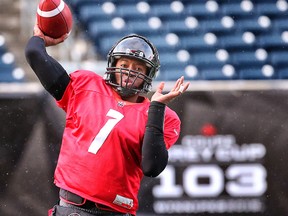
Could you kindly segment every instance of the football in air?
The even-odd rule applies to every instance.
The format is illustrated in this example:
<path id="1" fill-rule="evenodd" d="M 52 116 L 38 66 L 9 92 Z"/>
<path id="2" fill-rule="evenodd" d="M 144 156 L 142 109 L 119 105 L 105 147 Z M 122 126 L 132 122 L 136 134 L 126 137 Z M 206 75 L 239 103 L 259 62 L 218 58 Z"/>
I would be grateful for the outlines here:
<path id="1" fill-rule="evenodd" d="M 58 38 L 67 33 L 69 34 L 72 28 L 73 24 L 73 18 L 72 13 L 68 5 L 62 0 L 41 0 L 38 5 L 37 12 L 37 19 L 38 25 L 42 32 L 46 35 L 53 38 Z"/>

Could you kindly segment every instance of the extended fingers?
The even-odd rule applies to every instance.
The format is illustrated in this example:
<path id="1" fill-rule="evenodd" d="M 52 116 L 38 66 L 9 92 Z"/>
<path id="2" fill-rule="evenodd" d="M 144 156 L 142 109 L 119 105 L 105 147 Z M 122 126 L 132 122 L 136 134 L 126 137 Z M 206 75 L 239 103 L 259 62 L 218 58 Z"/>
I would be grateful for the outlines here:
<path id="1" fill-rule="evenodd" d="M 177 80 L 174 86 L 171 90 L 171 92 L 178 91 L 179 91 L 179 89 L 182 83 L 183 83 L 184 77 L 182 76 L 178 79 Z"/>
<path id="2" fill-rule="evenodd" d="M 179 92 L 181 93 L 185 92 L 188 88 L 190 84 L 188 81 L 187 83 L 183 84 L 180 85 Z"/>
<path id="3" fill-rule="evenodd" d="M 184 89 L 184 85 L 182 84 L 181 83 L 179 90 L 177 90 L 181 93 L 183 93 Z"/>
<path id="4" fill-rule="evenodd" d="M 175 92 L 176 90 L 179 94 L 177 95 L 181 94 L 187 90 L 190 84 L 191 83 L 187 82 L 184 84 L 184 76 L 182 76 L 176 81 L 175 88 Z"/>
<path id="5" fill-rule="evenodd" d="M 178 80 L 177 87 L 177 91 L 181 92 L 182 93 L 184 89 L 183 84 L 184 80 L 184 76 L 181 76 Z"/>
<path id="6" fill-rule="evenodd" d="M 164 82 L 160 82 L 160 84 L 158 86 L 157 90 L 155 90 L 159 93 L 163 93 L 162 92 L 164 88 L 165 83 Z"/>

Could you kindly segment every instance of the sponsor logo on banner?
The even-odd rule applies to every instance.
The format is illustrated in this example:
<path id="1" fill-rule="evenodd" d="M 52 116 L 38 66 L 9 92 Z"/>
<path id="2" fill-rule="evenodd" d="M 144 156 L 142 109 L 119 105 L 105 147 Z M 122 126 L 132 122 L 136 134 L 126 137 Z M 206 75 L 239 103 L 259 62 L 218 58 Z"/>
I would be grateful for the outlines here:
<path id="1" fill-rule="evenodd" d="M 158 214 L 173 215 L 208 213 L 214 214 L 218 213 L 231 215 L 233 213 L 240 213 L 243 215 L 253 213 L 260 213 L 265 211 L 265 194 L 267 191 L 267 170 L 265 166 L 266 147 L 261 143 L 244 143 L 238 144 L 236 138 L 232 135 L 216 135 L 214 130 L 210 126 L 208 134 L 202 131 L 202 135 L 187 135 L 183 137 L 180 145 L 174 145 L 169 151 L 169 163 L 167 167 L 159 176 L 159 184 L 153 186 L 152 191 L 154 199 L 153 206 L 153 211 Z"/>

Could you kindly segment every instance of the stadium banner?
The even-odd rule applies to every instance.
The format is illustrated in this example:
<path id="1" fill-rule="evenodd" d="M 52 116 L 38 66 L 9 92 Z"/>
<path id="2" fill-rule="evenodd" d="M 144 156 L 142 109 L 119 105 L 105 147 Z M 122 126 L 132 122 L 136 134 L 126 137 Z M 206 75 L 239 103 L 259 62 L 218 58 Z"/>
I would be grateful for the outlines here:
<path id="1" fill-rule="evenodd" d="M 219 215 L 223 216 L 234 215 L 250 216 L 261 215 L 288 215 L 287 197 L 288 199 L 287 182 L 288 173 L 286 168 L 288 147 L 287 143 L 288 113 L 287 91 L 252 91 L 220 92 L 191 92 L 186 94 L 180 99 L 173 102 L 171 106 L 180 115 L 182 122 L 181 136 L 176 144 L 169 151 L 169 164 L 157 179 L 145 178 L 139 195 L 140 201 L 140 211 L 147 215 Z"/>
<path id="2" fill-rule="evenodd" d="M 237 215 L 241 216 L 288 215 L 288 197 L 287 184 L 288 174 L 286 166 L 288 162 L 287 151 L 288 129 L 288 91 L 280 90 L 268 90 L 264 91 L 196 91 L 188 92 L 173 101 L 169 106 L 177 112 L 182 122 L 180 136 L 177 142 L 169 151 L 169 163 L 165 170 L 156 178 L 144 178 L 139 194 L 140 207 L 137 216 L 174 215 L 201 215 L 224 216 Z M 0 94 L 1 148 L 1 192 L 6 191 L 1 195 L 0 200 L 3 204 L 0 208 L 0 215 L 46 215 L 47 210 L 57 202 L 58 192 L 53 183 L 53 172 L 58 156 L 63 128 L 65 123 L 64 112 L 57 107 L 53 99 L 46 94 L 24 94 L 12 95 Z"/>

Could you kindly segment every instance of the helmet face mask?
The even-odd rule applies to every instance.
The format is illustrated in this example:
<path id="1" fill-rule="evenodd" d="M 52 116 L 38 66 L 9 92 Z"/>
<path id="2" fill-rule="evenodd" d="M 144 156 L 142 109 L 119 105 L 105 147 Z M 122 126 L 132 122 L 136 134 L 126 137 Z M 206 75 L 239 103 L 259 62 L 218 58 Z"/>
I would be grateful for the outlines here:
<path id="1" fill-rule="evenodd" d="M 108 62 L 107 69 L 104 76 L 106 83 L 114 87 L 122 97 L 130 97 L 137 94 L 142 93 L 147 93 L 151 91 L 152 83 L 152 79 L 155 77 L 160 65 L 158 53 L 156 49 L 145 37 L 133 34 L 122 38 L 113 46 L 108 55 Z M 146 75 L 138 71 L 132 70 L 131 69 L 115 67 L 117 62 L 121 57 L 125 57 L 131 59 L 135 59 L 142 62 L 146 65 L 147 70 Z M 122 77 L 125 75 L 128 79 L 132 80 L 128 86 L 128 83 L 122 82 Z M 116 83 L 116 74 L 120 75 L 121 79 L 120 83 Z M 139 84 L 139 79 L 143 81 L 141 86 L 134 85 L 137 81 Z"/>
<path id="2" fill-rule="evenodd" d="M 122 97 L 127 97 L 132 96 L 139 93 L 146 93 L 150 91 L 150 87 L 152 82 L 152 78 L 138 71 L 133 70 L 125 68 L 112 67 L 108 67 L 106 72 L 105 75 L 105 79 L 107 83 L 114 87 L 119 93 Z M 120 80 L 118 84 L 115 77 L 119 74 Z M 136 83 L 139 83 L 139 79 L 143 81 L 141 85 L 140 86 Z M 126 80 L 130 80 L 130 84 L 129 82 L 124 80 L 124 76 Z"/>

